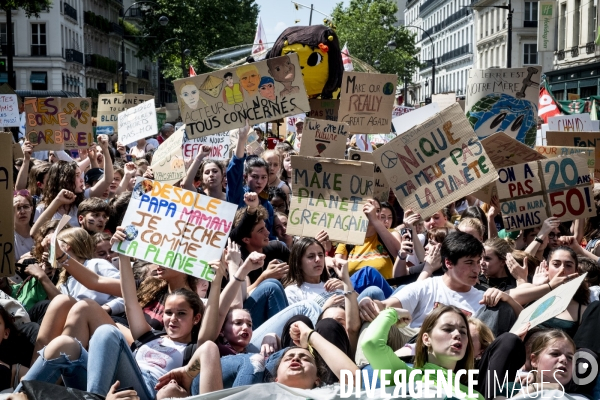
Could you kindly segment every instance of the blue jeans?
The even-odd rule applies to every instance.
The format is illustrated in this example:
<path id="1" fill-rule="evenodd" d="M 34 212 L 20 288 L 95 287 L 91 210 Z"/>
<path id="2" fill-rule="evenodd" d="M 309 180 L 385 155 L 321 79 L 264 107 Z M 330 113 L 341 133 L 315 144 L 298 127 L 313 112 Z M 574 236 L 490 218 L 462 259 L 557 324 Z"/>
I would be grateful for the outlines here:
<path id="1" fill-rule="evenodd" d="M 259 354 L 238 354 L 220 358 L 222 372 L 223 386 L 224 389 L 254 384 L 263 382 L 265 367 L 265 360 L 263 356 Z M 200 374 L 194 380 L 191 386 L 191 395 L 195 396 L 199 394 Z"/>
<path id="2" fill-rule="evenodd" d="M 244 308 L 250 312 L 254 328 L 258 328 L 266 321 L 284 309 L 289 305 L 283 286 L 277 279 L 266 279 L 258 285 L 255 289 L 244 302 Z"/>
<path id="3" fill-rule="evenodd" d="M 319 316 L 322 311 L 320 306 L 315 301 L 309 300 L 303 300 L 285 308 L 260 326 L 258 329 L 254 330 L 251 341 L 246 350 L 251 353 L 258 353 L 264 336 L 269 333 L 274 333 L 281 337 L 284 325 L 292 317 L 298 315 L 306 315 L 315 325 Z"/>
<path id="4" fill-rule="evenodd" d="M 368 287 L 373 286 L 379 287 L 382 290 L 385 297 L 386 298 L 390 297 L 394 291 L 381 274 L 377 269 L 370 267 L 365 267 L 360 269 L 351 276 L 351 280 L 353 284 L 355 289 L 359 294 Z"/>

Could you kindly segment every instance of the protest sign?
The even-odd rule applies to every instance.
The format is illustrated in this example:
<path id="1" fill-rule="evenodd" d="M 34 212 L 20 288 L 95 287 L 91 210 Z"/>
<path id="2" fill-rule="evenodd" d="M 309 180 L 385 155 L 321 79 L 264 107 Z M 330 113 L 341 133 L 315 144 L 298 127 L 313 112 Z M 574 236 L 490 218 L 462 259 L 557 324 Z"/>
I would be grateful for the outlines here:
<path id="1" fill-rule="evenodd" d="M 2 83 L 4 84 L 0 84 L 0 94 L 9 95 L 16 95 L 16 93 L 12 88 L 11 86 L 6 83 Z M 17 100 L 18 110 L 19 114 L 24 112 L 23 103 L 21 97 L 17 95 Z"/>
<path id="2" fill-rule="evenodd" d="M 192 159 L 196 157 L 203 145 L 207 145 L 211 147 L 211 151 L 207 158 L 221 160 L 228 160 L 231 147 L 231 139 L 229 131 L 217 134 L 189 140 L 184 142 L 183 147 L 183 155 L 185 159 Z"/>
<path id="3" fill-rule="evenodd" d="M 153 98 L 136 106 L 128 109 L 118 114 L 118 139 L 121 143 L 128 144 L 147 137 L 158 134 L 156 111 Z"/>
<path id="4" fill-rule="evenodd" d="M 397 79 L 397 75 L 387 74 L 375 74 L 344 71 L 340 95 L 340 103 L 338 121 L 348 123 L 351 133 L 387 133 L 391 128 L 391 116 L 394 105 Z"/>
<path id="5" fill-rule="evenodd" d="M 447 205 L 481 188 L 496 179 L 496 171 L 458 104 L 454 104 L 421 124 L 400 135 L 396 138 L 373 152 L 377 164 L 383 172 L 404 209 L 411 209 L 426 219 Z"/>
<path id="6" fill-rule="evenodd" d="M 136 106 L 155 97 L 151 95 L 135 94 L 114 94 L 100 94 L 98 100 L 97 123 L 98 133 L 112 135 L 118 131 L 118 114 L 125 110 Z"/>
<path id="7" fill-rule="evenodd" d="M 362 245 L 364 241 L 368 224 L 368 220 L 362 211 L 362 207 L 367 200 L 373 197 L 373 163 L 298 156 L 292 156 L 291 160 L 292 170 L 292 184 L 293 194 L 288 221 L 287 234 L 314 238 L 322 230 L 327 230 L 330 240 L 344 243 Z"/>
<path id="8" fill-rule="evenodd" d="M 596 207 L 592 199 L 590 183 L 591 179 L 587 165 L 587 157 L 581 154 L 573 154 L 572 156 L 547 159 L 498 169 L 498 179 L 496 183 L 505 230 L 510 231 L 532 228 L 542 225 L 545 219 L 552 216 L 557 217 L 563 222 L 596 215 Z"/>
<path id="9" fill-rule="evenodd" d="M 0 209 L 3 210 L 0 216 L 0 277 L 14 276 L 15 272 L 14 246 L 13 185 L 13 157 L 12 153 L 13 143 L 12 135 L 9 133 L 4 133 L 0 132 Z"/>
<path id="10" fill-rule="evenodd" d="M 337 121 L 338 119 L 340 100 L 328 99 L 309 99 L 310 111 L 307 115 L 311 118 L 313 118 L 331 121 Z"/>
<path id="11" fill-rule="evenodd" d="M 50 244 L 50 248 L 48 261 L 51 266 L 56 269 L 59 268 L 56 258 L 57 236 L 62 230 L 69 222 L 71 218 L 69 215 L 65 214 L 61 218 L 58 224 L 51 237 Z"/>
<path id="12" fill-rule="evenodd" d="M 432 103 L 428 105 L 415 110 L 410 113 L 410 115 L 403 114 L 393 119 L 392 122 L 395 131 L 397 135 L 399 135 L 409 130 L 415 126 L 423 123 L 441 111 L 441 108 L 436 103 Z"/>
<path id="13" fill-rule="evenodd" d="M 412 111 L 416 109 L 414 107 L 398 106 L 394 106 L 392 112 L 392 117 L 393 119 L 396 117 L 403 115 Z"/>
<path id="14" fill-rule="evenodd" d="M 247 118 L 251 125 L 279 119 L 286 116 L 309 112 L 310 108 L 299 63 L 297 54 L 291 53 L 284 56 L 216 71 L 209 73 L 177 80 L 173 82 L 176 91 L 183 122 L 186 123 L 186 131 L 189 139 L 218 133 L 244 126 Z"/>
<path id="15" fill-rule="evenodd" d="M 530 330 L 536 326 L 560 314 L 566 310 L 570 302 L 586 277 L 587 272 L 572 280 L 566 282 L 558 286 L 541 298 L 536 301 L 520 312 L 518 317 L 510 332 L 516 334 L 528 323 L 530 323 Z"/>
<path id="16" fill-rule="evenodd" d="M 182 152 L 182 145 L 185 132 L 185 128 L 181 127 L 160 145 L 153 155 L 151 164 L 154 180 L 163 183 L 173 184 L 182 179 L 183 179 L 186 170 Z"/>
<path id="17" fill-rule="evenodd" d="M 588 168 L 590 170 L 590 174 L 594 176 L 596 158 L 595 157 L 595 148 L 570 147 L 566 146 L 536 146 L 534 149 L 547 158 L 553 158 L 561 156 L 563 157 L 570 156 L 574 154 L 584 153 L 586 155 Z"/>
<path id="18" fill-rule="evenodd" d="M 600 178 L 600 143 L 596 143 L 600 140 L 600 132 L 571 132 L 547 131 L 546 134 L 546 144 L 549 146 L 559 146 L 580 147 L 584 148 L 589 147 L 595 148 L 595 169 L 594 178 L 598 181 Z"/>
<path id="19" fill-rule="evenodd" d="M 378 165 L 374 161 L 373 153 L 361 151 L 350 148 L 348 155 L 348 159 L 354 161 L 372 162 L 374 164 L 373 183 L 374 181 L 373 190 L 373 198 L 377 199 L 383 202 L 387 202 L 389 197 L 389 193 L 390 187 L 386 180 L 385 176 Z"/>
<path id="20" fill-rule="evenodd" d="M 547 158 L 535 150 L 516 140 L 502 132 L 498 132 L 480 141 L 492 164 L 496 170 L 526 162 L 541 160 Z M 482 201 L 489 204 L 493 195 L 497 195 L 496 184 L 493 183 L 472 194 L 477 198 Z"/>
<path id="21" fill-rule="evenodd" d="M 23 152 L 20 144 L 18 143 L 13 143 L 12 146 L 12 152 L 13 160 L 14 160 L 25 157 Z"/>
<path id="22" fill-rule="evenodd" d="M 220 259 L 230 232 L 237 205 L 229 203 L 164 183 L 138 178 L 133 190 L 131 199 L 122 223 L 125 228 L 127 239 L 113 246 L 113 251 L 147 261 L 210 281 L 214 279 L 214 273 L 208 262 Z"/>
<path id="23" fill-rule="evenodd" d="M 438 104 L 439 108 L 442 110 L 450 106 L 455 103 L 456 103 L 456 96 L 454 92 L 450 93 L 438 94 L 433 94 L 432 97 L 432 103 L 434 103 Z"/>
<path id="24" fill-rule="evenodd" d="M 262 145 L 262 144 L 257 141 L 253 141 L 255 142 L 250 143 L 246 146 L 247 152 L 250 155 L 254 155 L 259 156 L 265 151 L 263 146 Z"/>
<path id="25" fill-rule="evenodd" d="M 346 142 L 349 136 L 348 128 L 348 124 L 310 118 L 306 118 L 304 124 L 304 128 L 302 136 L 302 144 L 300 150 L 300 155 L 312 157 L 319 157 L 343 159 L 345 155 L 346 146 Z"/>
<path id="26" fill-rule="evenodd" d="M 540 82 L 542 68 L 538 66 L 531 66 L 524 68 L 498 68 L 483 70 L 470 68 L 467 86 L 466 107 L 466 115 L 480 140 L 496 132 L 502 131 L 529 146 L 534 146 L 536 137 L 539 94 L 538 86 Z"/>
<path id="27" fill-rule="evenodd" d="M 56 150 L 82 148 L 88 148 L 94 141 L 92 130 L 91 99 L 87 98 L 61 98 L 50 97 L 46 98 L 25 98 L 24 105 L 26 116 L 26 138 L 35 146 L 35 151 L 48 150 Z"/>
<path id="28" fill-rule="evenodd" d="M 548 130 L 554 131 L 573 132 L 588 132 L 593 131 L 592 122 L 590 118 L 590 114 L 583 114 L 561 115 L 548 118 Z"/>
<path id="29" fill-rule="evenodd" d="M 20 119 L 19 108 L 16 94 L 0 94 L 0 127 L 16 127 L 20 126 Z"/>

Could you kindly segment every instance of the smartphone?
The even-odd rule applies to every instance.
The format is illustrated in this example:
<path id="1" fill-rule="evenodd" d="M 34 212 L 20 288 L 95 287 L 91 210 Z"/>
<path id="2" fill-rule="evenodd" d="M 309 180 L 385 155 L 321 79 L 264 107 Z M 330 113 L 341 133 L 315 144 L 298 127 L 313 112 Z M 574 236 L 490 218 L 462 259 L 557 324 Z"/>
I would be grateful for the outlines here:
<path id="1" fill-rule="evenodd" d="M 407 228 L 402 228 L 400 232 L 402 237 L 406 234 L 412 239 L 412 234 L 411 229 Z"/>
<path id="2" fill-rule="evenodd" d="M 134 387 L 130 386 L 128 387 L 120 388 L 114 391 L 116 392 L 113 393 L 117 393 L 130 390 L 134 390 Z"/>

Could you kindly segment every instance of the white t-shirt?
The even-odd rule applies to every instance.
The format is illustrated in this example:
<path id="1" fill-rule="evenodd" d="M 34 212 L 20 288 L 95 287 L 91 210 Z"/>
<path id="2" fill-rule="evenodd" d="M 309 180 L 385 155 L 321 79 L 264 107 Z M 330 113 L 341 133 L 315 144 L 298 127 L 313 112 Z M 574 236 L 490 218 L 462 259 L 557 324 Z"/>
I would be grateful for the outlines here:
<path id="1" fill-rule="evenodd" d="M 135 354 L 135 358 L 138 365 L 142 371 L 147 371 L 157 380 L 162 376 L 172 370 L 183 366 L 183 361 L 185 349 L 188 344 L 175 342 L 167 337 L 163 336 L 147 343 L 141 346 Z"/>
<path id="2" fill-rule="evenodd" d="M 590 291 L 590 303 L 594 301 L 596 301 L 600 300 L 600 287 L 598 286 L 591 286 L 589 287 Z"/>
<path id="3" fill-rule="evenodd" d="M 91 290 L 85 287 L 72 276 L 69 276 L 66 283 L 61 285 L 60 290 L 62 294 L 66 294 L 78 300 L 85 299 L 90 299 L 95 301 L 100 305 L 108 305 L 111 309 L 113 315 L 121 313 L 125 311 L 124 302 L 122 298 Z M 84 266 L 95 273 L 100 276 L 120 279 L 120 271 L 111 263 L 103 259 L 95 258 L 84 262 Z"/>
<path id="4" fill-rule="evenodd" d="M 324 287 L 325 283 L 321 282 L 317 284 L 311 284 L 305 282 L 299 287 L 295 284 L 291 284 L 285 288 L 285 293 L 287 297 L 289 305 L 291 305 L 300 301 L 305 300 L 314 300 L 320 295 L 326 292 Z"/>
<path id="5" fill-rule="evenodd" d="M 34 245 L 34 241 L 32 237 L 24 238 L 15 231 L 14 234 L 14 243 L 15 261 L 17 261 L 25 254 L 31 251 Z"/>
<path id="6" fill-rule="evenodd" d="M 443 281 L 443 277 L 439 276 L 420 281 L 407 285 L 394 295 L 401 303 L 403 308 L 407 310 L 413 318 L 410 327 L 416 329 L 420 328 L 427 315 L 435 308 L 439 305 L 449 305 L 457 307 L 471 315 L 477 312 L 483 306 L 478 303 L 483 297 L 484 292 L 473 288 L 468 292 L 463 293 L 454 291 L 448 288 Z"/>
<path id="7" fill-rule="evenodd" d="M 77 216 L 78 207 L 72 205 L 68 214 L 71 218 L 68 224 L 72 227 L 80 227 Z M 45 210 L 46 206 L 43 204 L 39 204 L 36 208 L 34 219 L 34 223 L 40 217 Z M 64 214 L 59 213 L 61 212 L 57 212 L 53 215 L 52 220 L 60 220 Z M 87 188 L 84 192 L 84 199 L 90 198 L 91 188 Z"/>

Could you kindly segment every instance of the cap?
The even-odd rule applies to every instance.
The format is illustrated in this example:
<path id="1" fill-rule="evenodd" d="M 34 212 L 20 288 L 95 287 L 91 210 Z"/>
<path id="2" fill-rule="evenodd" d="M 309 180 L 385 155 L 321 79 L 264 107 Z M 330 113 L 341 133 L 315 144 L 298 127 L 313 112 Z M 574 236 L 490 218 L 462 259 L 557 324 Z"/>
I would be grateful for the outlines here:
<path id="1" fill-rule="evenodd" d="M 502 239 L 511 238 L 509 239 L 516 240 L 518 237 L 520 232 L 518 231 L 507 232 L 507 231 L 503 229 L 498 232 L 498 237 Z"/>
<path id="2" fill-rule="evenodd" d="M 85 184 L 90 185 L 92 185 L 101 179 L 104 174 L 104 170 L 100 168 L 93 168 L 89 170 L 88 170 L 85 175 Z"/>

